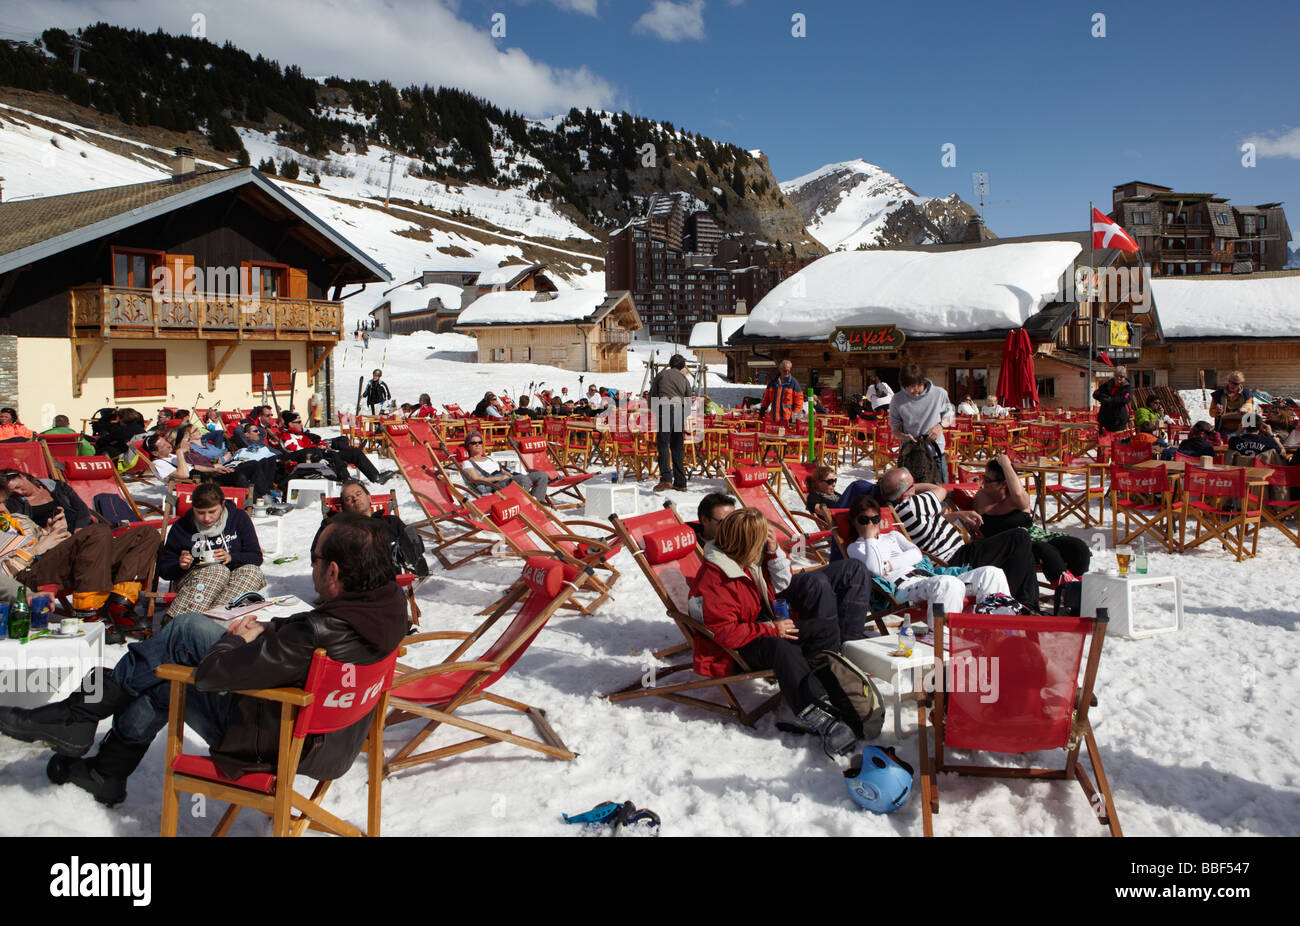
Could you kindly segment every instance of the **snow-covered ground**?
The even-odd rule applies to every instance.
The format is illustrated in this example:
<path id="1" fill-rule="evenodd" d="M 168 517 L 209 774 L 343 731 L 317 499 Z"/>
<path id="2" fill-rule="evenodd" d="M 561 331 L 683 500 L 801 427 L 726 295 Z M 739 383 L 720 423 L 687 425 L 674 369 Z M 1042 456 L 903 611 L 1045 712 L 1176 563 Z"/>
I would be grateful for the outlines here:
<path id="1" fill-rule="evenodd" d="M 599 696 L 641 678 L 653 664 L 647 653 L 675 642 L 675 627 L 626 551 L 612 561 L 621 573 L 612 598 L 593 616 L 554 617 L 497 691 L 540 707 L 578 759 L 563 763 L 503 744 L 396 774 L 384 784 L 385 835 L 470 834 L 579 835 L 560 818 L 607 800 L 630 800 L 661 815 L 664 835 L 916 835 L 921 828 L 918 792 L 903 810 L 886 818 L 864 812 L 847 799 L 838 768 L 811 739 L 778 732 L 770 716 L 749 730 L 701 711 L 651 701 L 615 706 Z M 1258 558 L 1240 564 L 1209 547 L 1182 556 L 1150 551 L 1150 573 L 1180 577 L 1187 605 L 1183 632 L 1137 641 L 1110 636 L 1101 662 L 1093 721 L 1123 828 L 1130 835 L 1295 835 L 1300 833 L 1300 759 L 1293 731 L 1300 722 L 1295 636 L 1300 627 L 1293 590 L 1300 551 L 1271 529 L 1263 534 Z M 73 788 L 54 789 L 45 779 L 46 750 L 0 738 L 0 835 L 146 835 L 157 832 L 163 743 L 160 737 L 131 781 L 127 802 L 109 810 Z M 1074 782 L 1008 782 L 947 777 L 936 828 L 940 835 L 1103 835 Z M 440 401 L 472 402 L 487 389 L 505 389 L 538 380 L 576 392 L 577 376 L 548 367 L 469 363 L 470 338 L 416 333 L 387 343 L 386 377 L 399 397 L 430 391 Z M 419 593 L 424 629 L 470 629 L 480 622 L 474 613 L 501 593 L 521 567 L 515 559 L 494 559 L 449 572 L 436 565 Z M 273 593 L 312 597 L 305 556 L 319 520 L 314 505 L 285 515 L 281 552 L 299 554 L 297 563 L 264 566 Z M 365 819 L 365 776 L 361 761 L 332 790 L 327 805 L 351 820 Z M 880 741 L 916 765 L 915 716 L 907 712 L 901 741 L 887 724 Z M 687 516 L 721 481 L 700 478 L 672 497 Z M 1095 547 L 1094 567 L 1114 566 L 1108 531 L 1073 530 Z M 212 806 L 198 819 L 182 804 L 181 832 L 198 835 L 211 829 L 220 808 Z M 468 713 L 531 735 L 528 721 L 479 705 Z M 1168 616 L 1167 594 L 1139 595 L 1143 614 Z M 241 815 L 236 833 L 265 833 L 265 823 L 252 813 Z M 639 387 L 639 372 L 593 379 L 622 388 Z M 420 517 L 404 485 L 395 482 L 406 518 Z M 644 511 L 663 502 L 643 481 L 639 500 Z M 430 663 L 444 650 L 431 646 L 408 661 Z M 869 470 L 842 467 L 840 486 Z M 723 401 L 733 402 L 753 387 L 731 387 Z M 410 731 L 399 727 L 388 732 L 391 749 Z M 369 355 L 382 353 L 385 339 L 375 339 Z M 121 656 L 121 646 L 108 648 L 110 662 Z"/>

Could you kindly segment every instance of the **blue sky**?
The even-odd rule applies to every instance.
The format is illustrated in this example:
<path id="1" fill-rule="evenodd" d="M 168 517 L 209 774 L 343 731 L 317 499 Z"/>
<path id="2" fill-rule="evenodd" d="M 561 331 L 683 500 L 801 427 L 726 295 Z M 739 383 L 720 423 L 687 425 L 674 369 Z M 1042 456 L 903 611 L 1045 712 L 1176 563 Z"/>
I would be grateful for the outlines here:
<path id="1" fill-rule="evenodd" d="M 817 2 L 762 0 L 351 0 L 221 0 L 181 11 L 171 0 L 12 0 L 0 16 L 0 33 L 13 34 L 54 24 L 73 27 L 96 20 L 172 32 L 195 32 L 302 66 L 306 72 L 458 86 L 534 116 L 586 105 L 628 110 L 767 153 L 778 180 L 788 179 L 834 161 L 860 157 L 890 170 L 923 195 L 959 194 L 973 202 L 971 171 L 984 170 L 991 176 L 986 222 L 1001 236 L 1084 227 L 1089 199 L 1108 209 L 1111 186 L 1134 178 L 1229 197 L 1238 204 L 1285 200 L 1294 232 L 1300 237 L 1300 2 L 1257 0 L 1241 3 L 1042 0 L 1038 2 Z M 1243 166 L 1241 144 L 1255 143 L 1255 167 Z M 955 145 L 956 166 L 941 165 L 944 144 Z M 792 36 L 794 14 L 805 16 L 806 37 Z M 1105 37 L 1094 37 L 1096 13 L 1105 15 Z"/>

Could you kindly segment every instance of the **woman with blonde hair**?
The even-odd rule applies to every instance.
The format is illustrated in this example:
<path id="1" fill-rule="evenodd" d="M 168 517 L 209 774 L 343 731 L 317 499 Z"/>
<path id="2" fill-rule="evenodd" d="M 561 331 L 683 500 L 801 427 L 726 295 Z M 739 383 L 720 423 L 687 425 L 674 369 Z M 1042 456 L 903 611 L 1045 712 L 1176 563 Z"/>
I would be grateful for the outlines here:
<path id="1" fill-rule="evenodd" d="M 751 669 L 772 669 L 799 728 L 821 735 L 827 754 L 842 755 L 853 749 L 856 739 L 851 729 L 838 718 L 820 674 L 829 674 L 822 651 L 839 647 L 839 629 L 832 620 L 804 619 L 798 623 L 777 613 L 774 563 L 781 557 L 774 534 L 761 510 L 739 507 L 718 526 L 716 537 L 704 549 L 705 562 L 697 576 L 695 592 L 703 599 L 703 622 L 713 639 L 696 636 L 694 662 L 698 674 L 722 678 L 734 671 L 731 658 L 722 647 L 736 652 Z"/>

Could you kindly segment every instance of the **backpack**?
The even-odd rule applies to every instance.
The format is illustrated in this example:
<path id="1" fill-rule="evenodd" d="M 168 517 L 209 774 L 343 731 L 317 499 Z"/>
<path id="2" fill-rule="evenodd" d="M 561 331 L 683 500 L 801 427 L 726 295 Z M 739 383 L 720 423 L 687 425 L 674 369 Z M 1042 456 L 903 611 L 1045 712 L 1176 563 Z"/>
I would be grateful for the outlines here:
<path id="1" fill-rule="evenodd" d="M 924 483 L 941 484 L 945 481 L 940 463 L 941 452 L 935 442 L 922 436 L 920 439 L 907 444 L 900 454 L 897 465 L 901 468 L 906 468 L 911 474 L 915 483 Z"/>
<path id="2" fill-rule="evenodd" d="M 840 719 L 849 726 L 859 739 L 874 740 L 880 735 L 885 717 L 885 703 L 872 677 L 837 651 L 822 651 L 826 661 L 825 669 L 817 671 L 817 676 L 823 683 Z"/>

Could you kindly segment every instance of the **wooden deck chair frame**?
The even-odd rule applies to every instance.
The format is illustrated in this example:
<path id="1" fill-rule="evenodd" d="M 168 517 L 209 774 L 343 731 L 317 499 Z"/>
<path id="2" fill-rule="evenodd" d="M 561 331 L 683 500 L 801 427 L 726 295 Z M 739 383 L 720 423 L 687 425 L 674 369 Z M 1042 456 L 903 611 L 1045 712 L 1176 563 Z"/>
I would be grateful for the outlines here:
<path id="1" fill-rule="evenodd" d="M 1262 499 L 1262 526 L 1271 526 L 1276 528 L 1295 544 L 1300 547 L 1300 498 L 1290 498 L 1278 500 L 1270 500 L 1266 489 Z M 1290 466 L 1275 466 L 1268 480 L 1268 487 L 1283 487 L 1289 490 L 1300 488 L 1300 464 Z M 1288 527 L 1285 522 L 1289 519 L 1296 519 L 1296 526 L 1294 530 Z"/>
<path id="2" fill-rule="evenodd" d="M 608 542 L 577 534 L 565 528 L 562 532 L 551 532 L 547 527 L 559 522 L 539 520 L 519 496 L 533 500 L 526 494 L 512 483 L 501 491 L 466 501 L 466 507 L 490 529 L 496 531 L 495 542 L 489 552 L 494 556 L 510 556 L 526 559 L 536 556 L 553 556 L 576 568 L 593 570 L 583 581 L 597 594 L 593 600 L 583 600 L 576 597 L 566 600 L 564 607 L 589 616 L 610 597 L 611 587 L 618 578 L 620 573 L 606 561 L 616 549 Z M 517 517 L 524 529 L 510 530 L 494 516 L 494 508 L 498 505 L 508 508 L 519 507 Z M 501 604 L 499 600 L 485 607 L 478 615 L 490 613 Z M 575 550 L 579 544 L 588 546 L 592 551 L 583 557 Z M 595 574 L 597 568 L 607 570 L 611 575 L 607 580 Z M 589 525 L 597 522 L 570 522 Z M 533 542 L 526 546 L 525 539 Z M 565 544 L 574 549 L 566 549 Z"/>
<path id="3" fill-rule="evenodd" d="M 765 511 L 769 521 L 784 538 L 777 538 L 788 554 L 801 547 L 812 562 L 801 568 L 792 567 L 796 571 L 823 566 L 830 561 L 818 544 L 828 548 L 831 543 L 829 531 L 813 516 L 804 512 L 792 512 L 781 499 L 769 478 L 761 484 L 762 494 L 771 504 L 772 510 L 781 517 L 780 521 L 774 519 Z M 741 470 L 729 470 L 723 478 L 729 492 L 741 505 L 763 509 L 763 505 L 753 503 L 760 500 L 748 490 L 758 489 L 759 485 L 742 485 L 737 479 L 744 479 L 744 473 L 766 470 L 762 467 L 748 467 Z M 795 518 L 802 518 L 810 522 L 815 529 L 806 533 Z"/>
<path id="4" fill-rule="evenodd" d="M 293 787 L 306 736 L 294 736 L 300 713 L 313 704 L 315 693 L 304 688 L 287 687 L 241 691 L 239 695 L 281 704 L 277 764 L 275 776 L 251 774 L 238 781 L 273 779 L 269 790 L 239 786 L 239 782 L 177 772 L 174 767 L 182 756 L 187 686 L 194 684 L 196 668 L 164 663 L 155 670 L 158 678 L 171 682 L 164 776 L 161 836 L 177 836 L 180 791 L 198 794 L 230 803 L 212 835 L 226 835 L 243 806 L 258 810 L 272 818 L 274 836 L 301 836 L 309 829 L 350 836 L 379 836 L 381 824 L 383 728 L 398 650 L 380 663 L 387 663 L 387 680 L 377 698 L 362 751 L 368 754 L 368 824 L 364 831 L 324 809 L 321 804 L 333 781 L 319 781 L 309 797 L 296 791 Z M 324 649 L 316 649 L 313 658 L 313 669 L 318 659 L 328 659 Z"/>
<path id="5" fill-rule="evenodd" d="M 1049 480 L 1042 486 L 1048 496 L 1056 500 L 1057 509 L 1046 523 L 1054 523 L 1072 515 L 1078 516 L 1085 527 L 1104 526 L 1106 494 L 1105 476 L 1108 466 L 1086 457 L 1071 458 L 1067 454 L 1065 463 L 1084 467 L 1084 486 L 1079 488 L 1067 486 L 1063 477 L 1056 477 L 1060 480 L 1054 483 Z M 1094 517 L 1091 513 L 1093 500 L 1098 503 L 1098 514 Z M 1094 472 L 1099 482 L 1093 486 Z"/>
<path id="6" fill-rule="evenodd" d="M 570 509 L 586 506 L 585 498 L 579 487 L 595 475 L 576 467 L 559 465 L 549 451 L 549 445 L 541 435 L 527 435 L 518 437 L 511 435 L 510 445 L 525 470 L 539 469 L 537 457 L 544 458 L 548 469 L 543 470 L 551 480 L 547 492 L 548 504 L 557 509 Z M 543 445 L 529 454 L 525 452 L 525 441 L 534 441 Z M 577 501 L 561 502 L 559 496 L 569 495 Z M 530 461 L 529 455 L 535 458 Z"/>
<path id="7" fill-rule="evenodd" d="M 951 763 L 945 759 L 945 724 L 948 695 L 945 691 L 923 691 L 918 701 L 920 780 L 924 836 L 933 836 L 933 815 L 939 812 L 939 772 L 949 772 L 970 776 L 1038 780 L 1076 779 L 1099 820 L 1115 837 L 1123 835 L 1094 734 L 1088 716 L 1089 707 L 1095 705 L 1094 688 L 1107 625 L 1106 618 L 1040 618 L 1042 630 L 1081 621 L 1091 621 L 1091 644 L 1087 650 L 1083 682 L 1076 687 L 1076 699 L 1069 738 L 1062 746 L 1067 752 L 1063 768 L 1034 768 Z M 936 646 L 934 673 L 935 680 L 945 679 L 948 653 Z M 1096 787 L 1079 760 L 1080 746 L 1085 746 L 1096 781 Z M 934 639 L 941 642 L 949 617 L 938 615 L 934 627 Z M 934 750 L 930 752 L 928 720 L 933 722 Z M 960 617 L 999 617 L 995 615 L 961 615 Z"/>
<path id="8" fill-rule="evenodd" d="M 1261 510 L 1264 506 L 1251 494 L 1245 468 L 1222 470 L 1209 470 L 1185 463 L 1182 498 L 1179 507 L 1178 528 L 1179 532 L 1178 545 L 1180 551 L 1185 552 L 1213 539 L 1219 540 L 1224 549 L 1233 554 L 1238 562 L 1256 555 L 1261 524 Z M 1236 503 L 1234 508 L 1224 508 L 1205 501 L 1211 496 Z M 1194 524 L 1193 539 L 1187 540 L 1188 523 Z"/>
<path id="9" fill-rule="evenodd" d="M 508 676 L 511 667 L 502 671 L 503 665 L 514 658 L 521 647 L 527 647 L 557 610 L 570 600 L 589 571 L 583 568 L 574 580 L 565 581 L 559 592 L 520 630 L 513 641 L 495 659 L 462 660 L 462 656 L 517 604 L 526 608 L 528 599 L 535 593 L 521 576 L 488 616 L 473 632 L 435 631 L 406 637 L 405 646 L 436 640 L 457 640 L 461 643 L 440 663 L 419 669 L 400 664 L 388 702 L 390 710 L 384 721 L 385 728 L 412 719 L 425 719 L 425 726 L 382 763 L 384 778 L 400 770 L 499 743 L 511 743 L 561 760 L 571 760 L 577 756 L 563 743 L 540 708 L 486 690 L 500 678 Z M 483 701 L 518 711 L 531 719 L 541 739 L 532 739 L 458 715 L 460 708 Z M 454 672 L 469 672 L 469 677 L 449 699 L 437 702 L 416 701 L 403 696 L 403 689 L 423 679 Z M 477 734 L 476 738 L 421 752 L 415 750 L 443 724 Z M 540 557 L 528 561 L 524 569 L 533 569 Z"/>
<path id="10" fill-rule="evenodd" d="M 603 696 L 613 704 L 649 698 L 655 698 L 716 713 L 749 727 L 779 705 L 782 697 L 779 692 L 766 698 L 753 709 L 747 709 L 733 686 L 752 680 L 775 681 L 772 670 L 753 670 L 736 651 L 724 648 L 738 671 L 721 678 L 697 676 L 692 681 L 661 684 L 661 680 L 684 672 L 694 674 L 693 650 L 696 637 L 713 640 L 713 636 L 704 624 L 678 608 L 646 558 L 643 547 L 617 515 L 610 515 L 611 523 L 629 550 L 684 638 L 684 643 L 655 652 L 655 658 L 665 658 L 686 652 L 686 661 L 655 669 L 655 684 L 646 686 L 643 676 L 629 685 Z M 714 689 L 723 696 L 724 704 L 698 696 Z M 702 551 L 697 544 L 690 555 L 702 558 Z M 680 526 L 685 527 L 673 507 L 674 516 Z"/>
<path id="11" fill-rule="evenodd" d="M 403 461 L 403 452 L 395 450 L 389 455 L 406 481 L 413 498 L 420 507 L 426 518 L 411 525 L 434 542 L 432 551 L 444 568 L 451 570 L 490 553 L 499 540 L 493 529 L 474 513 L 467 511 L 438 460 L 427 446 L 421 445 L 423 456 L 411 449 L 412 461 Z M 451 549 L 462 544 L 472 545 L 472 552 L 454 559 L 450 554 Z M 423 488 L 441 489 L 447 502 L 428 493 Z M 408 464 L 417 462 L 420 468 L 412 473 Z"/>
<path id="12" fill-rule="evenodd" d="M 1164 467 L 1149 469 L 1136 469 L 1111 466 L 1110 492 L 1112 515 L 1112 546 L 1116 548 L 1130 543 L 1140 535 L 1150 534 L 1170 553 L 1178 552 L 1178 545 L 1174 538 L 1174 517 L 1173 492 Z M 1143 503 L 1123 496 L 1144 493 L 1159 499 L 1157 503 Z M 1135 483 L 1133 477 L 1143 477 L 1151 473 L 1159 474 L 1159 479 L 1150 479 L 1150 487 Z M 1134 488 L 1125 489 L 1117 487 L 1117 482 L 1132 484 Z"/>

